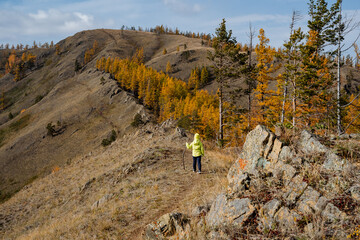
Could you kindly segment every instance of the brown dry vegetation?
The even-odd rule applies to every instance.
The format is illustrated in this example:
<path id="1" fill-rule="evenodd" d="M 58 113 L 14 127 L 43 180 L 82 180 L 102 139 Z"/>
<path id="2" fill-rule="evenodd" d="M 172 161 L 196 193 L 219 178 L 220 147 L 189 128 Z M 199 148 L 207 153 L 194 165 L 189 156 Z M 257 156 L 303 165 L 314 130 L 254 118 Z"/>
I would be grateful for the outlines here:
<path id="1" fill-rule="evenodd" d="M 171 211 L 190 213 L 195 206 L 208 204 L 220 192 L 226 188 L 226 175 L 236 149 L 220 152 L 206 142 L 206 155 L 203 161 L 204 175 L 193 174 L 191 168 L 191 152 L 185 152 L 186 170 L 182 169 L 182 156 L 185 141 L 191 141 L 191 137 L 187 139 L 178 137 L 171 128 L 154 124 L 154 117 L 128 93 L 118 90 L 117 85 L 108 75 L 95 70 L 96 59 L 109 56 L 122 58 L 132 56 L 138 48 L 144 47 L 145 65 L 164 71 L 168 62 L 172 64 L 172 76 L 187 80 L 193 67 L 211 64 L 206 57 L 210 48 L 201 45 L 201 40 L 172 35 L 158 35 L 153 33 L 101 29 L 81 32 L 60 42 L 60 55 L 55 54 L 55 49 L 36 49 L 34 53 L 38 57 L 36 69 L 19 82 L 13 82 L 10 74 L 0 77 L 0 89 L 4 89 L 8 103 L 7 109 L 0 114 L 0 200 L 8 200 L 0 204 L 0 239 L 139 239 L 146 224 Z M 83 63 L 84 52 L 91 47 L 95 39 L 99 44 L 99 49 L 94 58 L 78 72 L 74 71 L 74 60 Z M 360 151 L 357 144 L 349 141 L 337 144 L 339 151 L 358 162 Z M 130 126 L 134 117 L 138 112 L 148 124 L 139 129 Z M 303 170 L 311 179 L 320 183 L 322 176 L 315 167 Z M 101 141 L 109 136 L 112 130 L 116 131 L 118 139 L 105 149 L 101 145 Z M 47 135 L 46 125 L 54 123 L 57 133 L 52 137 Z M 214 82 L 205 88 L 215 93 L 217 86 Z M 16 117 L 10 121 L 8 116 L 11 111 Z M 354 79 L 360 79 L 360 75 L 354 71 Z M 235 85 L 244 86 L 241 81 L 235 81 Z M 98 207 L 91 207 L 102 198 Z M 339 186 L 339 194 L 345 186 Z M 23 109 L 27 110 L 21 114 L 17 114 Z M 165 47 L 167 54 L 162 54 Z"/>
<path id="2" fill-rule="evenodd" d="M 207 204 L 220 192 L 226 187 L 226 175 L 232 159 L 231 153 L 223 153 L 206 148 L 206 156 L 202 161 L 204 174 L 200 175 L 192 172 L 192 162 L 190 150 L 185 153 L 185 171 L 182 165 L 182 156 L 185 141 L 191 141 L 192 136 L 185 138 L 178 137 L 174 132 L 174 128 L 166 128 L 155 126 L 149 123 L 144 129 L 127 135 L 113 143 L 110 147 L 93 151 L 91 155 L 78 158 L 68 165 L 41 179 L 36 180 L 0 206 L 1 219 L 0 226 L 0 238 L 11 239 L 60 239 L 139 239 L 146 224 L 168 212 L 177 210 L 190 213 L 195 206 Z M 108 196 L 104 203 L 92 208 L 93 204 L 104 196 Z M 205 148 L 211 145 L 205 143 Z"/>
<path id="3" fill-rule="evenodd" d="M 109 30 L 101 30 L 84 31 L 59 42 L 59 54 L 55 54 L 55 48 L 30 50 L 37 56 L 35 69 L 27 74 L 25 78 L 17 82 L 12 81 L 13 76 L 8 74 L 0 79 L 0 89 L 5 91 L 6 109 L 0 113 L 0 199 L 6 199 L 34 179 L 49 174 L 54 166 L 61 166 L 100 147 L 101 142 L 112 130 L 116 130 L 118 135 L 122 136 L 130 131 L 130 124 L 135 114 L 140 112 L 145 115 L 146 110 L 125 92 L 118 93 L 116 83 L 107 76 L 95 70 L 95 63 L 97 58 L 110 56 L 123 58 L 132 56 L 138 48 L 144 47 L 144 55 L 147 65 L 159 70 L 165 71 L 166 63 L 171 60 L 177 70 L 173 72 L 174 76 L 185 79 L 189 77 L 192 68 L 198 65 L 208 64 L 206 57 L 207 47 L 201 45 L 201 40 L 172 35 L 159 35 L 152 33 L 131 31 Z M 75 61 L 83 64 L 84 54 L 87 49 L 91 48 L 95 40 L 99 43 L 99 48 L 93 59 L 82 68 L 80 72 L 75 72 Z M 58 133 L 53 137 L 47 136 L 46 126 L 50 123 L 54 124 Z M 14 128 L 25 115 L 29 117 L 27 124 L 21 124 Z M 182 56 L 184 51 L 190 51 L 190 58 L 185 60 Z M 165 46 L 168 50 L 168 54 L 163 55 L 162 50 Z M 182 46 L 187 45 L 186 50 L 180 48 L 177 52 L 177 46 Z M 14 119 L 9 119 L 10 112 L 14 115 Z M 101 77 L 105 78 L 104 84 L 101 84 Z M 27 109 L 24 113 L 19 114 L 23 109 Z"/>

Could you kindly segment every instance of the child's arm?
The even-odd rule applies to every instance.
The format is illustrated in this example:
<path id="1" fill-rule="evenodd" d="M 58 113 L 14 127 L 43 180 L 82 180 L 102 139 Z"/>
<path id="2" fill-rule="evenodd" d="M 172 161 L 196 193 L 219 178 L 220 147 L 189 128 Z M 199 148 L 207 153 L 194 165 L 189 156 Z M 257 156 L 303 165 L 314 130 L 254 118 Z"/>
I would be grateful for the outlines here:
<path id="1" fill-rule="evenodd" d="M 201 145 L 201 155 L 204 156 L 204 148 L 202 142 Z"/>

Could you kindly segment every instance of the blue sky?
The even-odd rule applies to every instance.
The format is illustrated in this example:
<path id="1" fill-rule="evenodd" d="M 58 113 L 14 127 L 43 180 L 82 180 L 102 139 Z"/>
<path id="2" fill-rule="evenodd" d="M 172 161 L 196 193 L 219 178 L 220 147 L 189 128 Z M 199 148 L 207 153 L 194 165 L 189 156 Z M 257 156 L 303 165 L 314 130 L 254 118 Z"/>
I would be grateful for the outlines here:
<path id="1" fill-rule="evenodd" d="M 163 24 L 172 28 L 178 27 L 182 31 L 204 32 L 213 34 L 220 23 L 222 18 L 226 19 L 228 29 L 232 29 L 238 41 L 244 43 L 248 41 L 246 35 L 250 21 L 257 32 L 262 27 L 270 40 L 271 45 L 278 47 L 288 38 L 292 10 L 300 11 L 304 18 L 296 26 L 306 28 L 307 8 L 307 0 L 185 0 L 0 0 L 0 43 L 18 44 L 16 43 L 31 44 L 34 40 L 41 43 L 53 41 L 57 42 L 82 30 L 101 28 L 119 29 L 122 25 L 148 28 Z M 356 17 L 360 22 L 360 0 L 344 0 L 343 6 L 344 12 L 350 16 L 357 13 Z M 355 38 L 355 32 L 348 39 Z M 331 5 L 335 0 L 328 0 Z"/>

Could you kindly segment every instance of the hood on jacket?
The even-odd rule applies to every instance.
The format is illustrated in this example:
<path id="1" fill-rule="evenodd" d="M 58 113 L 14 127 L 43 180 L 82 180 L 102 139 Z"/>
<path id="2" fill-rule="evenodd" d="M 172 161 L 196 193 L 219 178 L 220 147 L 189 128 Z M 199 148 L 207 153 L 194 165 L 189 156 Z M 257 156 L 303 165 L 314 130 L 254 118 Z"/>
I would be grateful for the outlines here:
<path id="1" fill-rule="evenodd" d="M 200 135 L 197 133 L 195 133 L 194 138 L 194 142 L 199 142 L 200 140 Z"/>

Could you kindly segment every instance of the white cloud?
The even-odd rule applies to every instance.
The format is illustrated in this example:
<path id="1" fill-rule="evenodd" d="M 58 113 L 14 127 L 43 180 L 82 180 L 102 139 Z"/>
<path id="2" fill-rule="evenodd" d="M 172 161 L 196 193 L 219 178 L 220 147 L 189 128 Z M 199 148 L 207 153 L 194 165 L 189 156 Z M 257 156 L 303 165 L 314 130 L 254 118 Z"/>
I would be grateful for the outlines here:
<path id="1" fill-rule="evenodd" d="M 182 1 L 178 0 L 163 0 L 163 3 L 172 10 L 176 12 L 179 12 L 183 14 L 199 13 L 202 9 L 200 5 L 198 4 L 188 4 Z"/>
<path id="2" fill-rule="evenodd" d="M 93 16 L 79 12 L 66 12 L 54 9 L 50 9 L 46 11 L 40 10 L 34 13 L 30 13 L 26 14 L 21 12 L 11 11 L 4 11 L 0 10 L 0 28 L 1 36 L 0 41 L 9 41 L 17 39 L 21 41 L 21 39 L 26 39 L 31 37 L 36 40 L 41 39 L 45 36 L 53 36 L 74 34 L 76 32 L 83 30 L 90 29 L 95 27 L 94 18 Z"/>
<path id="3" fill-rule="evenodd" d="M 26 25 L 29 27 L 25 30 L 30 34 L 36 33 L 40 34 L 63 33 L 70 33 L 90 28 L 94 25 L 94 20 L 93 16 L 84 14 L 79 12 L 63 12 L 55 9 L 51 9 L 47 11 L 38 10 L 37 14 L 28 14 Z"/>

